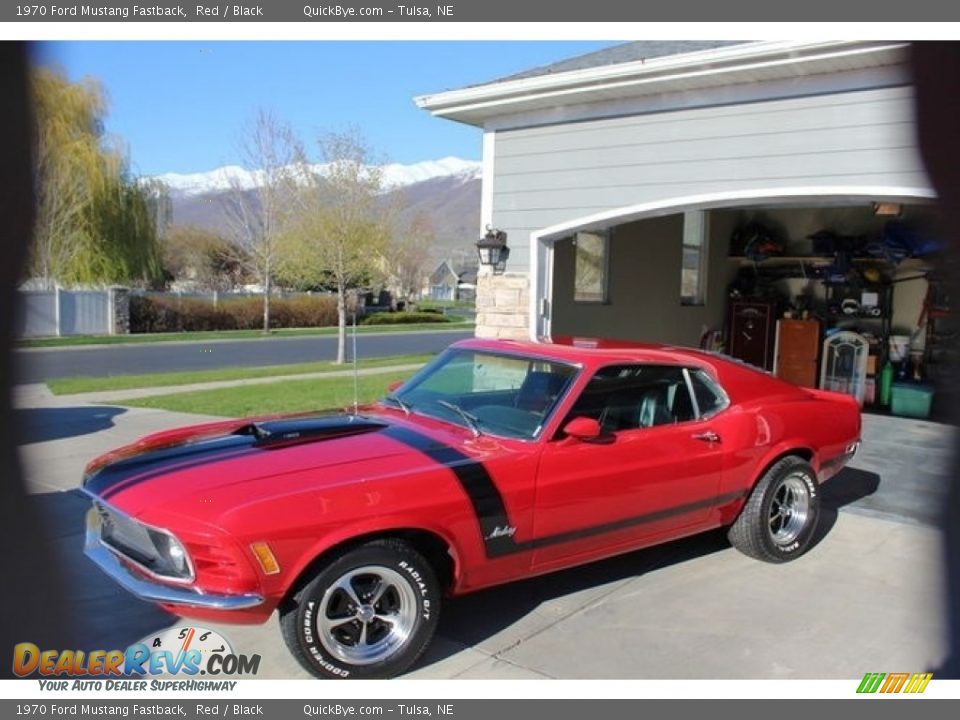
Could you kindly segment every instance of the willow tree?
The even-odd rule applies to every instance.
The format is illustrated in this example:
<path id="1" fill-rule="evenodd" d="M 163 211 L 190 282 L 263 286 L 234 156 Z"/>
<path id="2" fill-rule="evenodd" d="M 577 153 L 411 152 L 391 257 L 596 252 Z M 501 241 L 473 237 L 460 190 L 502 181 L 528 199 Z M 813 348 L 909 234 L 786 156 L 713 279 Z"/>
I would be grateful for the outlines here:
<path id="1" fill-rule="evenodd" d="M 130 175 L 127 160 L 119 145 L 105 135 L 103 119 L 108 108 L 101 84 L 89 78 L 72 84 L 61 71 L 44 68 L 35 70 L 31 79 L 35 105 L 35 179 L 38 202 L 36 227 L 31 252 L 30 273 L 50 283 L 107 283 L 150 282 L 160 278 L 159 239 L 170 206 L 163 187 L 155 183 L 140 183 Z"/>
<path id="2" fill-rule="evenodd" d="M 384 208 L 380 200 L 383 188 L 383 172 L 373 161 L 371 150 L 357 133 L 328 133 L 318 141 L 323 162 L 320 166 L 312 166 L 302 159 L 292 206 L 294 211 L 282 237 L 281 273 L 288 283 L 304 287 L 327 286 L 337 292 L 338 338 L 337 363 L 345 362 L 346 330 L 349 292 L 371 283 L 383 273 L 389 225 Z"/>

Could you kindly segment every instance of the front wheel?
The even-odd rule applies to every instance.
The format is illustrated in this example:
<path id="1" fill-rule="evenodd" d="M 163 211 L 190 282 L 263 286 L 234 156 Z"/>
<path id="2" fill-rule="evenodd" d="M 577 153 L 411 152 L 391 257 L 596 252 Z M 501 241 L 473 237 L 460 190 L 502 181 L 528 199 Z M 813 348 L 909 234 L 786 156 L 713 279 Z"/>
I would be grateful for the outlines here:
<path id="1" fill-rule="evenodd" d="M 729 529 L 728 537 L 733 546 L 748 556 L 768 562 L 781 563 L 794 559 L 808 549 L 817 527 L 820 507 L 820 496 L 815 473 L 810 465 L 797 456 L 788 456 L 775 463 L 758 482 L 737 519 Z"/>
<path id="2" fill-rule="evenodd" d="M 393 677 L 403 672 L 417 660 L 431 640 L 438 620 L 440 589 L 433 569 L 417 551 L 402 541 L 388 539 L 374 541 L 344 552 L 322 568 L 294 597 L 292 606 L 282 613 L 280 619 L 284 640 L 293 655 L 303 667 L 317 677 L 377 679 Z"/>

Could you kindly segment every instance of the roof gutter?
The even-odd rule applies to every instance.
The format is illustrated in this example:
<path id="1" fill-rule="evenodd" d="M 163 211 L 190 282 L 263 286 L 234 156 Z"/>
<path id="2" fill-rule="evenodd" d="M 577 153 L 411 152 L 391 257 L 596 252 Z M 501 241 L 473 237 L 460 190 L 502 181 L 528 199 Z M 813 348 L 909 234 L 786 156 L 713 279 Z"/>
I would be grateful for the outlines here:
<path id="1" fill-rule="evenodd" d="M 532 103 L 549 99 L 566 103 L 589 102 L 603 91 L 615 90 L 619 93 L 640 95 L 667 92 L 683 83 L 688 90 L 690 82 L 700 81 L 705 85 L 738 82 L 738 75 L 752 71 L 764 70 L 790 77 L 829 71 L 831 65 L 838 61 L 852 62 L 866 67 L 895 63 L 902 60 L 907 44 L 898 42 L 852 41 L 774 41 L 752 43 L 708 50 L 493 83 L 414 98 L 417 106 L 435 115 L 478 125 L 487 117 L 522 111 Z"/>

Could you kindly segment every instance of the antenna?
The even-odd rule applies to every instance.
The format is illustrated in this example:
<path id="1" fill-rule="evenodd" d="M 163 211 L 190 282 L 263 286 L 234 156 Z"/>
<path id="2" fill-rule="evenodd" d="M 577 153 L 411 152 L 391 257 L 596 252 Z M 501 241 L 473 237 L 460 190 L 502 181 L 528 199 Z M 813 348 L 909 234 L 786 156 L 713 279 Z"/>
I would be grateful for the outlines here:
<path id="1" fill-rule="evenodd" d="M 357 417 L 359 403 L 357 343 L 357 322 L 358 298 L 355 293 L 352 317 L 353 321 L 352 326 L 352 352 L 353 374 L 353 389 L 354 393 L 353 410 L 353 415 Z"/>

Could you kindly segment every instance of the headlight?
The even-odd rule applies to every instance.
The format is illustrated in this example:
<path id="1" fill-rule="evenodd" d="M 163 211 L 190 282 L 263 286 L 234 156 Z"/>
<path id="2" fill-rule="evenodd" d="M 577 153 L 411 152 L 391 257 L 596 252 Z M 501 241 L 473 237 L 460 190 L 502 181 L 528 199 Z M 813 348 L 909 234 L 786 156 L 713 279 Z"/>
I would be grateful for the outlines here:
<path id="1" fill-rule="evenodd" d="M 169 532 L 147 526 L 108 506 L 96 502 L 96 508 L 101 524 L 100 538 L 103 543 L 152 575 L 172 580 L 189 581 L 193 579 L 193 569 L 187 551 L 179 540 Z"/>
<path id="2" fill-rule="evenodd" d="M 148 529 L 150 536 L 157 551 L 158 557 L 166 567 L 167 572 L 160 570 L 154 570 L 157 574 L 166 575 L 182 579 L 190 578 L 192 573 L 186 551 L 180 542 L 170 534 Z"/>

